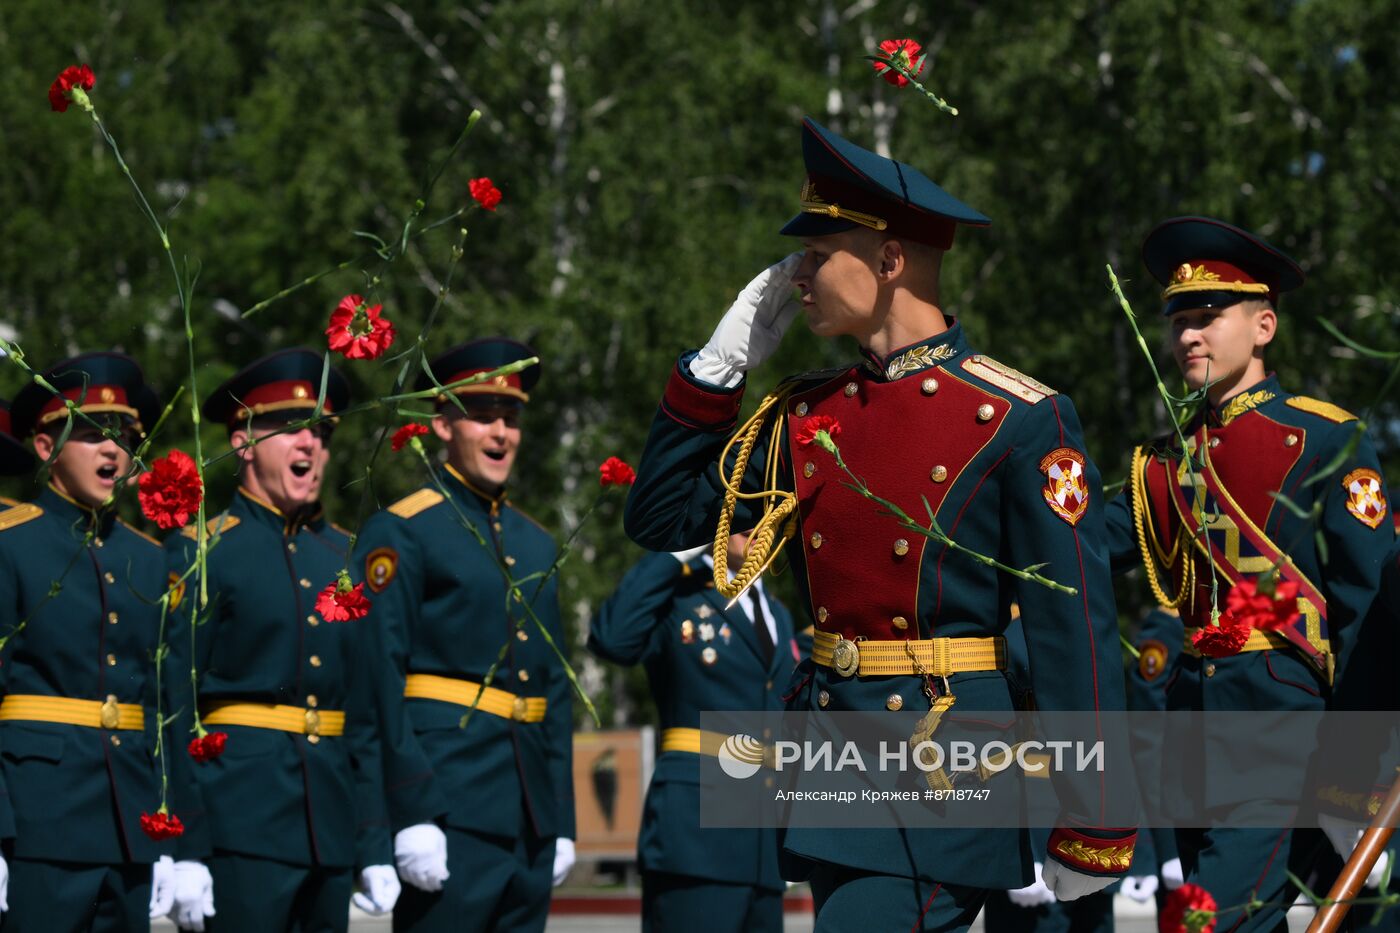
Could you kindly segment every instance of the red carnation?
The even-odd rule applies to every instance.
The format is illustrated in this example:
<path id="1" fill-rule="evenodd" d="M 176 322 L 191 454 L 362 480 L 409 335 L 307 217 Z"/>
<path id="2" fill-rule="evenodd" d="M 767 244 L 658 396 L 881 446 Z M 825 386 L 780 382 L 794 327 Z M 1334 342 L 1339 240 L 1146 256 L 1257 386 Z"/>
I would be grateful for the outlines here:
<path id="1" fill-rule="evenodd" d="M 1187 883 L 1170 892 L 1158 918 L 1159 933 L 1211 933 L 1216 926 L 1217 903 L 1209 891 L 1195 884 Z"/>
<path id="2" fill-rule="evenodd" d="M 331 315 L 326 332 L 331 350 L 342 353 L 347 359 L 376 359 L 394 342 L 395 332 L 392 322 L 381 316 L 382 305 L 367 306 L 360 295 L 352 294 L 344 297 Z"/>
<path id="3" fill-rule="evenodd" d="M 337 580 L 328 585 L 318 594 L 315 606 L 316 610 L 328 622 L 356 621 L 368 613 L 371 604 L 369 599 L 363 593 L 364 586 L 363 582 L 351 586 L 348 575 L 342 573 Z"/>
<path id="4" fill-rule="evenodd" d="M 922 48 L 916 41 L 907 38 L 896 40 L 885 40 L 879 44 L 879 51 L 915 76 L 922 72 L 925 60 L 921 54 Z M 905 87 L 909 82 L 908 78 L 884 61 L 877 61 L 872 63 L 876 73 L 880 75 L 889 83 L 897 87 Z"/>
<path id="5" fill-rule="evenodd" d="M 1273 582 L 1272 592 L 1268 591 L 1268 585 L 1262 590 L 1257 580 L 1245 577 L 1231 589 L 1227 596 L 1226 612 L 1236 618 L 1249 627 L 1263 631 L 1272 631 L 1288 625 L 1296 618 L 1299 612 L 1297 597 L 1300 585 L 1293 581 Z"/>
<path id="6" fill-rule="evenodd" d="M 184 826 L 178 817 L 169 813 L 163 806 L 155 815 L 144 813 L 140 816 L 140 823 L 142 831 L 153 840 L 158 841 L 177 837 L 183 834 Z"/>
<path id="7" fill-rule="evenodd" d="M 840 434 L 841 428 L 836 418 L 828 415 L 814 415 L 803 422 L 795 437 L 796 442 L 802 446 L 809 446 L 817 441 L 817 433 L 824 430 L 832 440 Z"/>
<path id="8" fill-rule="evenodd" d="M 183 527 L 196 515 L 202 498 L 203 488 L 194 460 L 181 450 L 173 449 L 166 457 L 152 461 L 150 470 L 140 476 L 138 482 L 140 506 L 144 515 L 163 531 Z"/>
<path id="9" fill-rule="evenodd" d="M 417 423 L 410 423 L 404 425 L 395 431 L 391 438 L 391 449 L 395 452 L 400 451 L 413 437 L 426 435 L 429 429 L 424 425 Z"/>
<path id="10" fill-rule="evenodd" d="M 204 736 L 192 739 L 188 746 L 188 753 L 196 762 L 203 763 L 216 759 L 223 753 L 227 740 L 227 732 L 207 732 Z"/>
<path id="11" fill-rule="evenodd" d="M 502 199 L 502 194 L 493 183 L 490 178 L 483 177 L 470 180 L 469 185 L 469 191 L 472 198 L 485 210 L 494 212 L 497 206 Z"/>
<path id="12" fill-rule="evenodd" d="M 1215 658 L 1225 657 L 1237 654 L 1249 639 L 1252 628 L 1248 623 L 1238 619 L 1228 611 L 1220 614 L 1218 624 L 1208 624 L 1201 627 L 1191 636 L 1192 642 L 1202 655 Z"/>
<path id="13" fill-rule="evenodd" d="M 92 89 L 95 83 L 95 75 L 87 63 L 80 66 L 73 65 L 66 67 L 53 82 L 49 90 L 49 99 L 52 109 L 57 112 L 66 112 L 71 101 L 77 101 L 86 109 L 90 109 L 90 104 L 87 100 L 85 92 Z"/>
<path id="14" fill-rule="evenodd" d="M 600 478 L 600 486 L 605 487 L 614 485 L 621 486 L 630 486 L 635 482 L 636 476 L 635 471 L 626 462 L 614 456 L 605 461 L 599 466 Z"/>

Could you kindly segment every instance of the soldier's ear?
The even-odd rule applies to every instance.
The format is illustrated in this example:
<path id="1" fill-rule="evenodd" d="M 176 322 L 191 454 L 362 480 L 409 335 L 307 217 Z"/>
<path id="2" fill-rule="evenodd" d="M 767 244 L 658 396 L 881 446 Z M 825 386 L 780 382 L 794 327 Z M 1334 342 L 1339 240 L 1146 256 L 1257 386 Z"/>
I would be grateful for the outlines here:
<path id="1" fill-rule="evenodd" d="M 888 280 L 897 276 L 904 268 L 907 258 L 901 242 L 896 239 L 886 239 L 882 245 L 879 260 L 879 275 L 881 279 Z"/>
<path id="2" fill-rule="evenodd" d="M 251 462 L 253 454 L 252 447 L 249 443 L 250 435 L 246 429 L 238 429 L 230 433 L 230 444 L 237 458 L 244 463 Z"/>
<path id="3" fill-rule="evenodd" d="M 1273 308 L 1267 306 L 1260 309 L 1255 316 L 1255 347 L 1261 349 L 1270 343 L 1277 332 L 1277 315 Z"/>
<path id="4" fill-rule="evenodd" d="M 42 460 L 47 461 L 52 454 L 55 444 L 55 440 L 53 436 L 44 431 L 36 431 L 33 437 L 33 443 L 35 454 Z"/>
<path id="5" fill-rule="evenodd" d="M 449 442 L 452 436 L 451 427 L 444 409 L 440 409 L 430 423 L 433 431 L 439 440 L 445 443 Z"/>

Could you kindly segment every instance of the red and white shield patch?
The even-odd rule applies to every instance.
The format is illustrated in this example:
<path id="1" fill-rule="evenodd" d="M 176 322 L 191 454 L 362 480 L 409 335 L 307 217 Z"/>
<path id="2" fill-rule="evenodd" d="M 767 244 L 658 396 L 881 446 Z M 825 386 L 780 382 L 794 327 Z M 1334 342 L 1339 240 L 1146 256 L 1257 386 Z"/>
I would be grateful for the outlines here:
<path id="1" fill-rule="evenodd" d="M 1388 508 L 1381 477 L 1376 471 L 1368 468 L 1363 468 L 1352 471 L 1341 480 L 1348 496 L 1346 504 L 1349 513 L 1364 524 L 1371 528 L 1377 528 L 1385 519 Z"/>
<path id="2" fill-rule="evenodd" d="M 1044 500 L 1053 512 L 1070 525 L 1075 525 L 1085 514 L 1089 501 L 1089 491 L 1084 474 L 1085 457 L 1072 448 L 1059 448 L 1046 455 L 1039 464 L 1039 468 L 1046 477 L 1046 482 L 1042 489 Z"/>

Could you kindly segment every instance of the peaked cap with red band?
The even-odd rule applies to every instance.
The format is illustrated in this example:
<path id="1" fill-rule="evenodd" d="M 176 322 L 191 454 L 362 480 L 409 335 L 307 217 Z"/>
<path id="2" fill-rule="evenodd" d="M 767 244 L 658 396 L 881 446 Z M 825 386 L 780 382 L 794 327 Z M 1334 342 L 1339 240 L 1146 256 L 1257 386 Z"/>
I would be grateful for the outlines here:
<path id="1" fill-rule="evenodd" d="M 249 417 L 288 422 L 308 417 L 316 411 L 324 371 L 326 386 L 323 412 L 333 415 L 342 411 L 349 405 L 350 395 L 348 382 L 336 369 L 326 367 L 322 355 L 304 349 L 289 349 L 272 353 L 257 360 L 226 381 L 210 395 L 203 407 L 204 416 L 212 421 L 222 422 L 232 431 L 245 425 Z"/>
<path id="2" fill-rule="evenodd" d="M 13 436 L 11 429 L 10 402 L 0 398 L 0 475 L 21 475 L 31 472 L 36 463 L 36 459 L 22 443 Z"/>
<path id="3" fill-rule="evenodd" d="M 526 344 L 504 337 L 489 337 L 467 342 L 442 353 L 431 361 L 429 367 L 438 384 L 446 386 L 465 379 L 495 370 L 512 363 L 538 356 L 537 352 Z M 454 387 L 450 391 L 458 396 L 489 395 L 513 399 L 522 404 L 529 401 L 529 394 L 540 377 L 540 367 L 537 362 L 518 372 L 493 377 L 487 381 Z M 419 377 L 415 388 L 419 391 L 431 389 L 435 385 L 425 373 Z M 445 400 L 445 396 L 440 396 L 439 401 Z"/>
<path id="4" fill-rule="evenodd" d="M 76 402 L 79 410 L 90 416 L 117 416 L 140 430 L 153 425 L 160 415 L 159 400 L 153 390 L 146 386 L 141 368 L 132 357 L 116 352 L 93 352 L 79 355 L 50 367 L 41 375 L 58 393 L 31 381 L 16 396 L 10 410 L 11 429 L 15 438 L 25 438 L 35 431 L 66 417 L 67 401 Z"/>
<path id="5" fill-rule="evenodd" d="M 957 224 L 988 226 L 991 220 L 947 193 L 913 166 L 873 154 L 806 117 L 802 126 L 803 157 L 808 176 L 800 198 L 801 212 L 782 227 L 781 234 L 807 238 L 842 232 L 861 226 L 924 243 L 945 250 L 951 248 Z"/>
<path id="6" fill-rule="evenodd" d="M 1227 223 L 1207 217 L 1188 216 L 1170 219 L 1157 226 L 1146 238 L 1143 245 L 1143 260 L 1149 271 L 1164 287 L 1164 315 L 1199 307 L 1226 307 L 1251 298 L 1264 299 L 1277 306 L 1280 294 L 1300 287 L 1304 280 L 1304 273 L 1292 259 L 1256 235 Z"/>

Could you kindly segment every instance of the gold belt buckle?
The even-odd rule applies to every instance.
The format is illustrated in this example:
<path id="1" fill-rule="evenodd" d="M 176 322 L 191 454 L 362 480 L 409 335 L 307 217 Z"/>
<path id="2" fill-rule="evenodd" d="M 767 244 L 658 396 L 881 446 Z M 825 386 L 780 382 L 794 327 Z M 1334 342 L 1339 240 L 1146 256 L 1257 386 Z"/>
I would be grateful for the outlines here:
<path id="1" fill-rule="evenodd" d="M 320 737 L 321 720 L 318 711 L 314 709 L 307 709 L 304 714 L 305 722 L 305 731 L 308 736 Z"/>
<path id="2" fill-rule="evenodd" d="M 517 696 L 513 698 L 512 707 L 512 717 L 515 721 L 522 722 L 526 721 L 528 705 L 526 698 L 522 696 Z"/>
<path id="3" fill-rule="evenodd" d="M 109 695 L 101 705 L 100 712 L 100 724 L 103 729 L 113 730 L 118 728 L 120 721 L 120 715 L 116 695 Z"/>
<path id="4" fill-rule="evenodd" d="M 857 670 L 859 666 L 860 656 L 859 650 L 855 642 L 843 638 L 838 640 L 832 651 L 832 666 L 835 671 L 842 676 L 852 676 Z"/>

